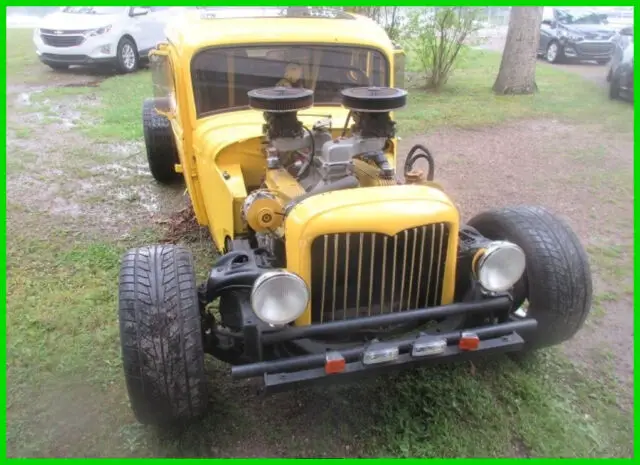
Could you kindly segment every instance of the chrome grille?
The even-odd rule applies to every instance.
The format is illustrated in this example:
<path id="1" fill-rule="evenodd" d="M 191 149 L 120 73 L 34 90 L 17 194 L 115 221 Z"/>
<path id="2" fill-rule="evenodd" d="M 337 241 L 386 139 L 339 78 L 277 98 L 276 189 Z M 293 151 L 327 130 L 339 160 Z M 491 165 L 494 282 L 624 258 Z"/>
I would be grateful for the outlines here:
<path id="1" fill-rule="evenodd" d="M 54 47 L 69 47 L 76 46 L 82 44 L 85 39 L 85 37 L 81 35 L 52 35 L 41 33 L 41 38 L 45 44 Z"/>
<path id="2" fill-rule="evenodd" d="M 312 243 L 311 306 L 313 323 L 343 320 L 366 316 L 396 312 L 438 305 L 441 301 L 449 235 L 448 224 L 436 223 L 402 231 L 395 236 L 366 232 L 330 234 L 317 237 Z"/>

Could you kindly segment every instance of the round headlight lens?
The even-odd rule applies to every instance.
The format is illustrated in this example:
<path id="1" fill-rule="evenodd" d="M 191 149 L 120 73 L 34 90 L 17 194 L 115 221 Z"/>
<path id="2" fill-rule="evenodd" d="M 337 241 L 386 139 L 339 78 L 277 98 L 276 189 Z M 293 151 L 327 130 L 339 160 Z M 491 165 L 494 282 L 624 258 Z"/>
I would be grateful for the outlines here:
<path id="1" fill-rule="evenodd" d="M 522 249 L 518 246 L 510 242 L 502 241 L 491 242 L 477 262 L 476 269 L 476 275 L 483 288 L 491 292 L 504 292 L 511 288 L 521 277 L 525 269 L 525 255 Z"/>
<path id="2" fill-rule="evenodd" d="M 309 301 L 309 291 L 305 281 L 296 274 L 283 270 L 275 270 L 264 273 L 255 281 L 251 295 L 251 304 L 256 315 L 264 322 L 274 326 L 285 325 L 295 320 L 304 312 Z"/>

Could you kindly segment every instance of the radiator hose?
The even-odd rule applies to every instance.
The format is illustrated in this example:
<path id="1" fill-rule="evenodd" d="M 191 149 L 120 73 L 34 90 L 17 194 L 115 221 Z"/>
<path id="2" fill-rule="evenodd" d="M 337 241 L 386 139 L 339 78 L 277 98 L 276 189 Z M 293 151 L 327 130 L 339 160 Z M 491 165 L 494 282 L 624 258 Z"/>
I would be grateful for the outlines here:
<path id="1" fill-rule="evenodd" d="M 427 176 L 427 181 L 433 181 L 434 177 L 435 165 L 433 157 L 427 148 L 419 144 L 415 144 L 412 148 L 407 155 L 404 166 L 404 173 L 405 177 L 413 168 L 414 163 L 421 158 L 427 160 L 429 166 Z M 422 152 L 418 152 L 419 149 Z"/>

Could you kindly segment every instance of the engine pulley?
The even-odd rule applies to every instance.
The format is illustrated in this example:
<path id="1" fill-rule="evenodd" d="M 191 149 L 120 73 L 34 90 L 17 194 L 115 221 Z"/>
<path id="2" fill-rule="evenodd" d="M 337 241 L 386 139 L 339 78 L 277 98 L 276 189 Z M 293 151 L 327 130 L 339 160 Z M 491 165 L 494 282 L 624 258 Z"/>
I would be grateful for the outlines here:
<path id="1" fill-rule="evenodd" d="M 354 112 L 370 113 L 371 112 L 389 112 L 403 108 L 406 104 L 407 96 L 407 92 L 401 89 L 388 87 L 354 87 L 342 90 L 342 105 L 346 108 Z"/>
<path id="2" fill-rule="evenodd" d="M 257 232 L 273 232 L 279 229 L 283 225 L 284 215 L 283 205 L 280 199 L 270 191 L 259 190 L 248 195 L 243 205 L 242 212 L 243 218 L 252 229 Z"/>

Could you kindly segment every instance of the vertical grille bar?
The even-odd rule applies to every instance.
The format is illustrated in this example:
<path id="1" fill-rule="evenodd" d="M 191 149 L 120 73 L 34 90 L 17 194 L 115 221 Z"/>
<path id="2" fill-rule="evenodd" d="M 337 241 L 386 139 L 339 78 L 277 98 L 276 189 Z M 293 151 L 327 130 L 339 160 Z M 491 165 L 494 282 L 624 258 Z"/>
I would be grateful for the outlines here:
<path id="1" fill-rule="evenodd" d="M 384 298 L 386 282 L 385 276 L 386 272 L 386 263 L 387 247 L 388 237 L 384 235 L 383 239 L 384 247 L 383 245 L 382 260 L 382 273 L 381 290 L 380 305 L 380 309 L 379 313 L 383 314 L 384 310 Z"/>
<path id="2" fill-rule="evenodd" d="M 378 233 L 366 232 L 328 234 L 320 236 L 312 242 L 311 299 L 312 323 L 341 320 L 426 307 L 440 304 L 444 282 L 444 271 L 446 263 L 449 232 L 447 224 L 436 223 L 405 230 L 392 237 Z M 394 245 L 388 244 L 391 239 Z"/>
<path id="3" fill-rule="evenodd" d="M 411 309 L 411 299 L 415 268 L 416 255 L 417 239 L 419 230 L 413 229 L 411 233 L 413 239 L 412 243 L 411 256 L 411 263 L 409 281 L 409 285 L 407 297 L 407 309 Z"/>
<path id="4" fill-rule="evenodd" d="M 350 233 L 346 233 L 346 258 L 345 263 L 346 261 L 344 277 L 343 295 L 344 297 L 343 302 L 343 310 L 348 308 L 347 304 L 348 288 L 348 282 L 350 263 L 349 259 L 350 255 L 349 251 L 350 247 Z"/>
<path id="5" fill-rule="evenodd" d="M 424 257 L 424 253 L 426 240 L 427 228 L 425 225 L 420 228 L 421 235 L 420 256 L 418 272 L 418 278 L 416 296 L 415 307 L 419 309 L 420 297 L 420 291 L 422 287 L 422 276 Z"/>
<path id="6" fill-rule="evenodd" d="M 360 309 L 360 298 L 361 278 L 362 262 L 363 256 L 362 251 L 363 253 L 363 247 L 364 233 L 359 233 L 358 252 L 358 266 L 357 279 L 356 302 L 356 308 Z"/>
<path id="7" fill-rule="evenodd" d="M 397 235 L 393 237 L 394 241 L 393 255 L 392 264 L 392 276 L 390 285 L 391 285 L 390 309 L 390 313 L 393 313 L 394 309 L 394 297 L 396 284 L 396 280 L 397 256 L 397 251 L 398 239 Z"/>
<path id="8" fill-rule="evenodd" d="M 373 284 L 375 257 L 375 251 L 376 235 L 375 233 L 371 235 L 371 255 L 369 285 L 368 311 L 368 315 L 371 316 L 371 313 L 373 301 Z"/>
<path id="9" fill-rule="evenodd" d="M 332 321 L 336 320 L 335 319 L 336 294 L 337 277 L 338 263 L 338 251 L 339 237 L 340 237 L 337 233 L 334 237 L 334 249 L 333 254 L 334 258 L 333 275 L 332 289 L 333 293 L 332 304 Z"/>
<path id="10" fill-rule="evenodd" d="M 327 258 L 328 244 L 329 236 L 324 234 L 323 239 L 323 266 L 322 287 L 322 292 L 320 308 L 320 322 L 323 323 L 323 317 L 325 310 L 325 302 L 326 282 L 327 266 L 328 266 L 327 262 Z"/>
<path id="11" fill-rule="evenodd" d="M 408 230 L 404 230 L 404 240 L 403 247 L 404 251 L 402 263 L 402 272 L 400 284 L 401 285 L 400 292 L 400 297 L 398 311 L 402 311 L 403 303 L 404 291 L 406 283 L 406 274 L 407 256 L 407 252 L 409 247 L 408 234 L 409 236 Z"/>

